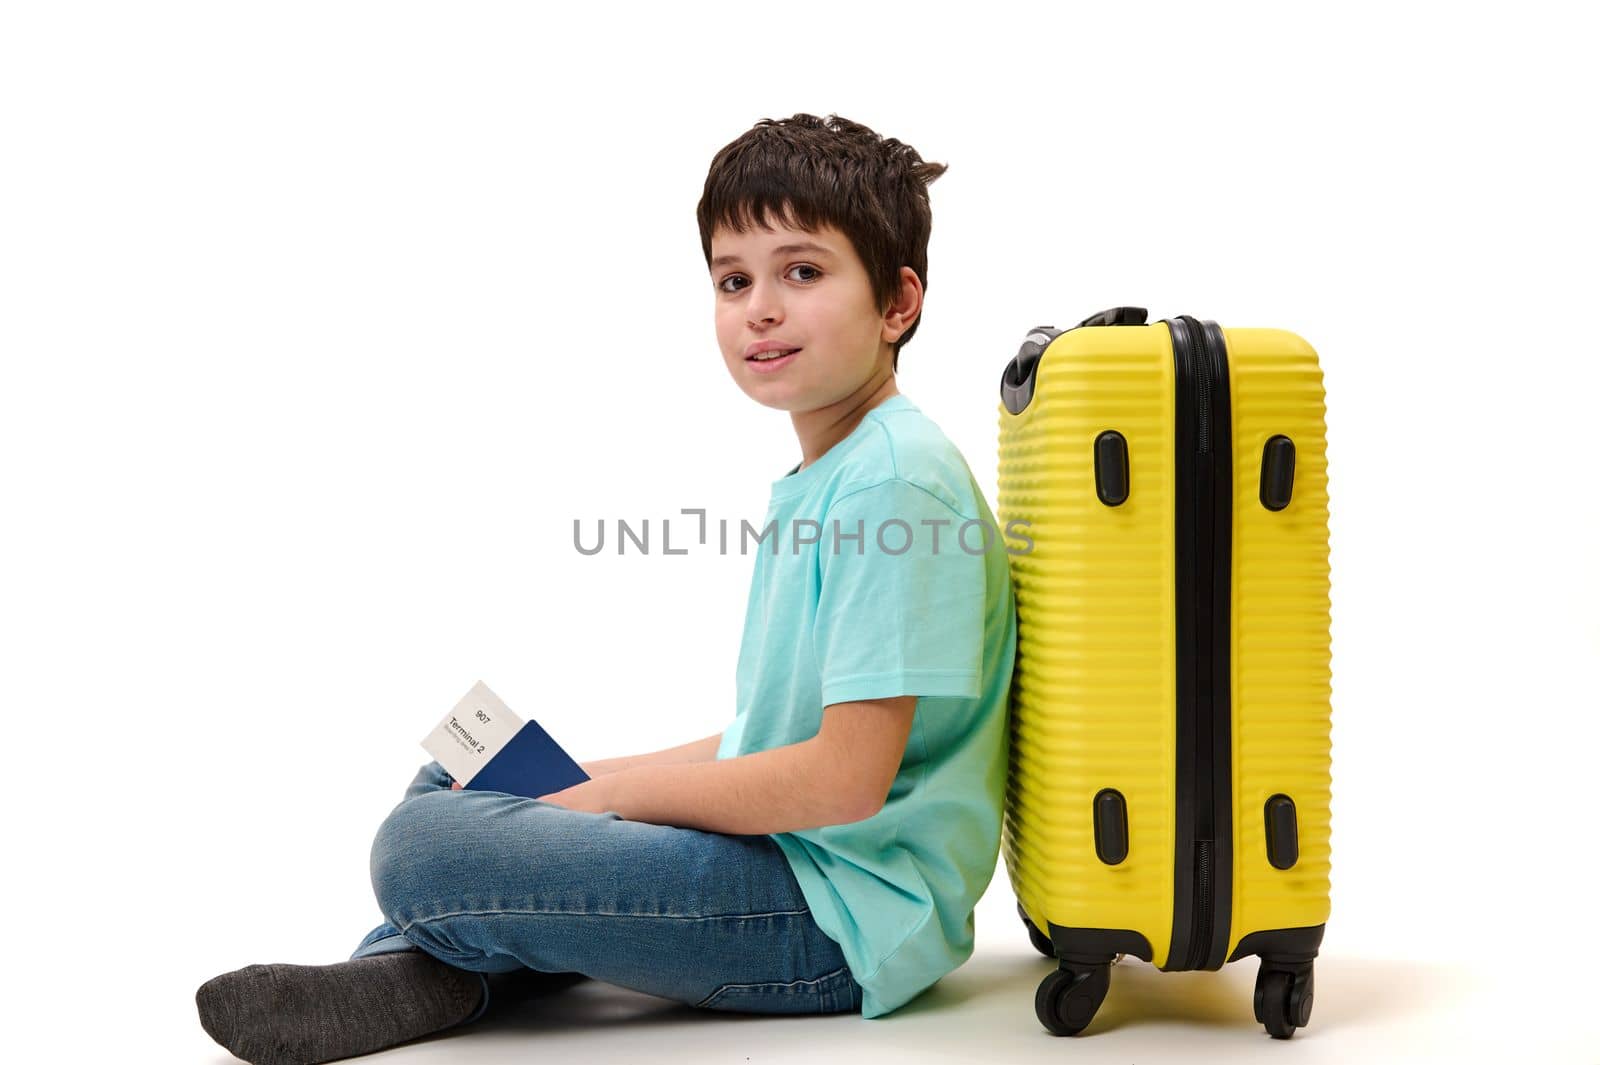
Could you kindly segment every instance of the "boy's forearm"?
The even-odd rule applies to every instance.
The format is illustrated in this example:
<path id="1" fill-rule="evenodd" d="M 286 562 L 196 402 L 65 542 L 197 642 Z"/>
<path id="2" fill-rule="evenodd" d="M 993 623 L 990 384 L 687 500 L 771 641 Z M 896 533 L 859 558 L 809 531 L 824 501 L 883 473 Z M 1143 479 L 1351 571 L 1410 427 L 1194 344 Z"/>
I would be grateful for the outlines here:
<path id="1" fill-rule="evenodd" d="M 841 787 L 813 740 L 731 758 L 690 763 L 646 765 L 624 770 L 608 780 L 612 808 L 626 819 L 727 834 L 767 834 L 803 830 L 860 820 L 864 816 L 846 788 Z"/>
<path id="2" fill-rule="evenodd" d="M 591 777 L 605 775 L 645 765 L 668 765 L 685 764 L 714 760 L 723 734 L 719 733 L 675 747 L 640 755 L 626 756 L 581 763 L 582 767 Z"/>

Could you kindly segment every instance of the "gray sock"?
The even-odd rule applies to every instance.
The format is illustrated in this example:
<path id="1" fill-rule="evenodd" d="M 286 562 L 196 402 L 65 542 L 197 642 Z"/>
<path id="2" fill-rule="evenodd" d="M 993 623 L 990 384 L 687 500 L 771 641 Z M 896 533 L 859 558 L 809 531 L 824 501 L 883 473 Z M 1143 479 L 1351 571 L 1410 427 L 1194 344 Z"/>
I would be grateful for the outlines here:
<path id="1" fill-rule="evenodd" d="M 195 999 L 203 1028 L 217 1042 L 251 1065 L 309 1065 L 372 1052 L 456 1025 L 471 1015 L 482 1001 L 482 986 L 477 973 L 456 969 L 421 951 L 399 951 L 320 966 L 286 964 L 252 965 L 212 978 L 198 988 Z"/>

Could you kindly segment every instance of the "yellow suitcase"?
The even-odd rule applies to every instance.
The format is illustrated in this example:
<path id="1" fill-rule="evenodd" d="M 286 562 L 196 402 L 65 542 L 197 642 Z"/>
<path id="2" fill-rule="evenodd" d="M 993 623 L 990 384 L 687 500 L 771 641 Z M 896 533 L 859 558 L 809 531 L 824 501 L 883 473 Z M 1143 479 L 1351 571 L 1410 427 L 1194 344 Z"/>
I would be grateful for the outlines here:
<path id="1" fill-rule="evenodd" d="M 1110 966 L 1128 954 L 1168 971 L 1220 969 L 1224 963 L 1258 955 L 1254 1016 L 1275 1038 L 1287 1038 L 1310 1020 L 1314 963 L 1329 910 L 1330 630 L 1324 391 L 1317 354 L 1299 335 L 1276 329 L 1226 329 L 1185 316 L 1147 324 L 1143 308 L 1114 308 L 1067 330 L 1033 329 L 1001 377 L 998 514 L 1007 538 L 1019 617 L 1002 850 L 1019 911 L 1037 949 L 1061 963 L 1038 987 L 1034 1006 L 1042 1024 L 1056 1035 L 1076 1035 L 1088 1026 L 1108 991 Z"/>

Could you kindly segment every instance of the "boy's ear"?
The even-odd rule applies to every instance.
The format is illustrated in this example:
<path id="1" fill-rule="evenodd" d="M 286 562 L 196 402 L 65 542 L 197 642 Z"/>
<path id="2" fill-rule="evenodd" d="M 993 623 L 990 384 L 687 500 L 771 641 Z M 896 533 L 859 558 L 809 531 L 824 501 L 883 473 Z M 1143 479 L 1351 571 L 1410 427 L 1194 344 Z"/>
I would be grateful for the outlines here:
<path id="1" fill-rule="evenodd" d="M 920 280 L 913 269 L 903 265 L 899 272 L 899 288 L 886 310 L 883 338 L 892 344 L 912 326 L 921 310 L 923 290 Z"/>

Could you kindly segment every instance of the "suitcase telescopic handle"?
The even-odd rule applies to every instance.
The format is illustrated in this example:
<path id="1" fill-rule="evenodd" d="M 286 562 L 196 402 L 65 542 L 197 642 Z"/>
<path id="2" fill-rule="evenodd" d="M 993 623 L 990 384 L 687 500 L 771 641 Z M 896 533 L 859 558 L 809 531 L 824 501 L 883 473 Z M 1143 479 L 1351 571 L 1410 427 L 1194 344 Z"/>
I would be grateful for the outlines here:
<path id="1" fill-rule="evenodd" d="M 1058 336 L 1073 329 L 1087 327 L 1145 325 L 1147 320 L 1147 309 L 1139 307 L 1116 307 L 1095 314 L 1067 330 L 1058 329 L 1052 326 L 1039 326 L 1029 331 L 1016 356 L 1009 361 L 1003 372 L 1000 391 L 1003 404 L 1010 413 L 1019 414 L 1031 402 L 1037 365 L 1046 347 Z"/>
<path id="2" fill-rule="evenodd" d="M 1032 328 L 1026 336 L 1018 352 L 1004 369 L 1000 388 L 1002 401 L 1007 410 L 1013 414 L 1019 414 L 1031 400 L 1034 384 L 1034 370 L 1044 350 L 1063 330 L 1047 325 Z"/>

